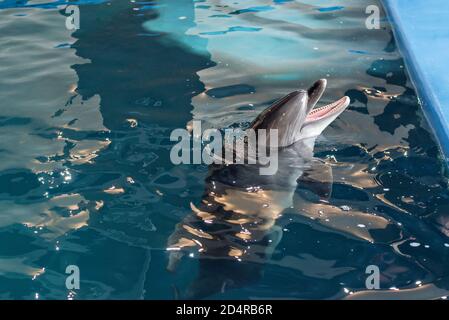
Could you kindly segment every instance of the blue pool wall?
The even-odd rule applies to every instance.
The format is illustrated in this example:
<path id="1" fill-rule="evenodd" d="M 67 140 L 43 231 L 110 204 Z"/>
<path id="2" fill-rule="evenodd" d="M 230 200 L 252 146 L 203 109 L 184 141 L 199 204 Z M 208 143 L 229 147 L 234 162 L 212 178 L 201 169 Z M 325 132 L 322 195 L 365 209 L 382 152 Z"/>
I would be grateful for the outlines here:
<path id="1" fill-rule="evenodd" d="M 383 4 L 393 28 L 394 33 L 400 50 L 403 56 L 413 84 L 416 89 L 425 114 L 435 134 L 447 163 L 449 159 L 449 0 L 383 0 Z"/>

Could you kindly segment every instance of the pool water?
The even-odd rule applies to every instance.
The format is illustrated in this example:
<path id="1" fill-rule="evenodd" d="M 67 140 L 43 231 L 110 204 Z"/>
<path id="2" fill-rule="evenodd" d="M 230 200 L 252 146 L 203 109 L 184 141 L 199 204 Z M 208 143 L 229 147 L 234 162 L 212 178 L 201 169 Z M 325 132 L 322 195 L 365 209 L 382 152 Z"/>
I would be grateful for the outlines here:
<path id="1" fill-rule="evenodd" d="M 193 282 L 201 282 L 200 254 L 186 255 L 173 273 L 168 271 L 167 241 L 178 223 L 192 213 L 191 204 L 200 204 L 208 171 L 205 165 L 173 165 L 170 159 L 170 133 L 193 120 L 202 120 L 205 128 L 244 127 L 274 100 L 298 88 L 306 88 L 317 79 L 328 78 L 328 88 L 321 102 L 325 104 L 347 94 L 351 99 L 350 107 L 320 136 L 315 145 L 316 156 L 332 166 L 332 193 L 327 204 L 304 198 L 299 205 L 285 210 L 275 225 L 281 232 L 269 257 L 249 264 L 230 257 L 223 262 L 243 281 L 197 297 L 222 299 L 277 298 L 310 299 L 339 299 L 355 297 L 441 298 L 449 291 L 449 195 L 444 165 L 438 147 L 424 116 L 396 45 L 388 20 L 381 11 L 381 29 L 366 29 L 366 7 L 378 1 L 344 0 L 329 1 L 247 0 L 74 1 L 80 8 L 80 30 L 72 31 L 65 28 L 67 2 L 46 0 L 22 1 L 2 0 L 0 6 L 0 299 L 182 299 Z M 380 269 L 380 291 L 366 289 L 366 268 L 372 264 Z M 80 270 L 80 289 L 67 289 L 65 268 L 75 264 Z M 343 229 L 327 224 L 327 218 L 342 217 L 345 222 Z M 382 221 L 384 229 L 361 223 L 359 217 L 369 221 Z M 208 270 L 220 277 L 221 270 Z"/>

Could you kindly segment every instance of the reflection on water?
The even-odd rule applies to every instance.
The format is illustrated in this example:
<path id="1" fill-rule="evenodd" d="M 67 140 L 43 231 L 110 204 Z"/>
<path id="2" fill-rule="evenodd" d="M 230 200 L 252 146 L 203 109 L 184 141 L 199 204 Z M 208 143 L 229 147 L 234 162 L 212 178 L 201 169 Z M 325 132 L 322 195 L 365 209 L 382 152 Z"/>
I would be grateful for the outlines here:
<path id="1" fill-rule="evenodd" d="M 428 128 L 386 22 L 379 31 L 364 29 L 366 1 L 339 0 L 330 8 L 326 1 L 224 1 L 162 0 L 154 3 L 80 1 L 81 29 L 73 33 L 65 29 L 65 16 L 56 3 L 4 1 L 0 3 L 1 52 L 0 93 L 3 107 L 0 114 L 0 241 L 10 245 L 0 247 L 0 298 L 106 298 L 172 298 L 184 294 L 195 279 L 219 277 L 222 286 L 209 297 L 232 298 L 326 298 L 398 296 L 432 298 L 446 295 L 449 245 L 448 219 L 449 196 L 438 149 Z M 219 267 L 213 260 L 199 259 L 195 251 L 181 260 L 173 274 L 165 270 L 170 258 L 166 242 L 179 223 L 196 215 L 207 221 L 212 210 L 203 210 L 202 196 L 209 183 L 206 166 L 173 166 L 169 159 L 171 129 L 184 127 L 194 117 L 214 127 L 244 126 L 276 98 L 325 76 L 330 86 L 322 100 L 324 104 L 345 94 L 351 97 L 350 109 L 341 115 L 316 142 L 314 154 L 332 168 L 332 193 L 324 202 L 306 183 L 294 190 L 293 205 L 280 205 L 277 220 L 266 234 L 258 238 L 254 252 L 265 252 L 256 259 L 244 259 L 241 248 L 228 248 L 228 262 Z M 232 188 L 214 196 L 213 203 L 243 210 L 258 202 L 260 196 L 282 203 L 282 190 L 251 198 L 250 193 L 236 194 Z M 213 237 L 224 227 L 235 228 L 233 243 L 244 241 L 253 230 L 242 230 L 241 216 L 230 218 L 224 226 L 211 223 L 207 230 L 187 223 L 189 233 L 201 238 Z M 371 264 L 380 266 L 382 292 L 365 292 L 365 267 Z M 65 266 L 77 264 L 82 273 L 81 290 L 72 293 L 65 288 Z"/>

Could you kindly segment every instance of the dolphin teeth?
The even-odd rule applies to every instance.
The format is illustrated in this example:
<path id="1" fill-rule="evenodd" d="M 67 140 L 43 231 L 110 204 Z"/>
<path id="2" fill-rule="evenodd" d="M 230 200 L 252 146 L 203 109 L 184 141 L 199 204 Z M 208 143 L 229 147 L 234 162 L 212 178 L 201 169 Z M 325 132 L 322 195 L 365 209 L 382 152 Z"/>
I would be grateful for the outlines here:
<path id="1" fill-rule="evenodd" d="M 342 98 L 334 102 L 324 106 L 317 108 L 313 109 L 306 117 L 307 121 L 310 121 L 317 120 L 327 115 L 332 113 L 335 110 L 347 105 L 349 98 L 345 96 L 345 97 Z"/>

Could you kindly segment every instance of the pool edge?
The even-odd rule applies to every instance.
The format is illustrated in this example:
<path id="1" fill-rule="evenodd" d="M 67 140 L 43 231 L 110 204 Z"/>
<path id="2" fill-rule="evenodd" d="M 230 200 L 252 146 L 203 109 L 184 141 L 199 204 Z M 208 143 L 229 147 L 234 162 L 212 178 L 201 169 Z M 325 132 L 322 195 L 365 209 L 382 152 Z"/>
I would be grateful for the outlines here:
<path id="1" fill-rule="evenodd" d="M 444 103 L 449 103 L 434 90 L 432 85 L 432 81 L 438 81 L 434 78 L 429 79 L 429 75 L 422 70 L 426 67 L 421 63 L 421 57 L 417 56 L 414 50 L 414 45 L 416 46 L 419 41 L 419 36 L 415 36 L 416 32 L 417 24 L 411 25 L 409 21 L 405 21 L 399 10 L 406 4 L 397 0 L 382 0 L 381 2 L 389 20 L 399 50 L 403 58 L 413 86 L 417 93 L 420 105 L 427 120 L 434 134 L 447 167 L 449 163 L 449 110 L 445 111 L 443 107 Z M 413 5 L 413 0 L 408 0 L 408 6 Z M 444 67 L 449 73 L 449 62 Z M 427 12 L 420 12 L 424 15 Z"/>

